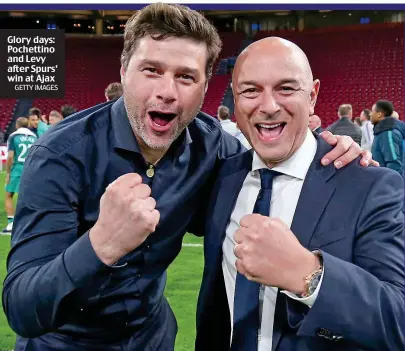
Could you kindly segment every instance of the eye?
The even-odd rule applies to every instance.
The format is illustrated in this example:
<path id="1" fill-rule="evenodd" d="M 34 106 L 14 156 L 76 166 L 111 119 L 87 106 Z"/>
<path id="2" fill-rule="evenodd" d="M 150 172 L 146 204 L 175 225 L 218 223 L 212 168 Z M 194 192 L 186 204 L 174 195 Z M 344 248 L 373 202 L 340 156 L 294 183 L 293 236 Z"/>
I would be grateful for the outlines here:
<path id="1" fill-rule="evenodd" d="M 282 88 L 281 86 L 281 90 L 284 92 L 291 92 L 295 91 L 295 89 L 291 87 L 287 86 L 283 86 Z"/>
<path id="2" fill-rule="evenodd" d="M 150 67 L 146 67 L 148 68 L 144 68 L 143 71 L 145 71 L 149 73 L 157 74 L 158 72 L 156 68 Z"/>
<path id="3" fill-rule="evenodd" d="M 194 77 L 191 76 L 186 74 L 180 74 L 182 75 L 177 76 L 181 79 L 189 81 L 193 81 L 195 80 Z"/>
<path id="4" fill-rule="evenodd" d="M 247 89 L 242 92 L 243 94 L 246 93 L 252 93 L 257 92 L 257 89 L 255 88 L 249 88 Z"/>
<path id="5" fill-rule="evenodd" d="M 253 87 L 249 88 L 248 88 L 240 92 L 239 95 L 242 95 L 247 98 L 254 98 L 258 96 L 259 92 L 259 90 L 257 88 Z"/>

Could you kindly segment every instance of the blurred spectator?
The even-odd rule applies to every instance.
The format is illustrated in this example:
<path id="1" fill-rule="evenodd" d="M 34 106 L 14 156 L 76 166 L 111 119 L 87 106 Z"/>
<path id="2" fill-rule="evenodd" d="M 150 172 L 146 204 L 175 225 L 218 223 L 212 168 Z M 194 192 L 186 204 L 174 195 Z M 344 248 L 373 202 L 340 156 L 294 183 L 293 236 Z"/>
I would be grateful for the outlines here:
<path id="1" fill-rule="evenodd" d="M 68 116 L 73 114 L 78 111 L 72 106 L 70 105 L 63 105 L 61 108 L 61 113 L 63 117 L 64 118 L 68 117 Z"/>
<path id="2" fill-rule="evenodd" d="M 109 84 L 105 90 L 105 95 L 106 101 L 109 101 L 116 100 L 119 98 L 123 95 L 123 88 L 122 84 L 118 82 L 114 82 L 114 83 Z"/>
<path id="3" fill-rule="evenodd" d="M 374 126 L 374 139 L 372 149 L 373 159 L 380 163 L 380 166 L 390 168 L 398 172 L 403 177 L 403 142 L 405 131 L 401 129 L 397 119 L 392 117 L 393 110 L 393 105 L 390 101 L 384 100 L 379 100 L 373 105 L 371 113 L 371 122 Z"/>
<path id="4" fill-rule="evenodd" d="M 362 125 L 360 117 L 356 117 L 354 120 L 354 123 L 358 125 L 360 128 Z"/>
<path id="5" fill-rule="evenodd" d="M 30 107 L 28 114 L 28 129 L 31 131 L 38 137 L 38 128 L 41 116 L 41 112 L 39 108 L 35 107 L 31 108 Z"/>
<path id="6" fill-rule="evenodd" d="M 48 121 L 46 115 L 41 115 L 40 118 L 38 125 L 37 131 L 38 137 L 39 137 L 45 133 L 49 128 Z"/>
<path id="7" fill-rule="evenodd" d="M 361 128 L 357 125 L 352 122 L 353 114 L 352 110 L 352 106 L 349 104 L 342 104 L 338 110 L 338 114 L 339 120 L 337 121 L 327 128 L 332 134 L 339 135 L 345 135 L 349 136 L 357 143 L 361 146 L 362 133 Z"/>
<path id="8" fill-rule="evenodd" d="M 50 112 L 49 117 L 49 122 L 50 126 L 53 126 L 60 122 L 62 119 L 63 121 L 63 117 L 61 113 L 55 110 L 54 110 Z"/>
<path id="9" fill-rule="evenodd" d="M 362 134 L 361 147 L 366 150 L 371 151 L 372 146 L 374 138 L 373 126 L 370 120 L 370 115 L 371 111 L 369 109 L 365 109 L 361 112 L 360 119 L 362 124 L 361 128 L 362 130 Z"/>
<path id="10" fill-rule="evenodd" d="M 238 131 L 235 123 L 230 120 L 230 113 L 229 108 L 223 105 L 220 105 L 218 109 L 217 115 L 220 122 L 222 128 L 227 132 L 233 136 L 235 136 Z"/>

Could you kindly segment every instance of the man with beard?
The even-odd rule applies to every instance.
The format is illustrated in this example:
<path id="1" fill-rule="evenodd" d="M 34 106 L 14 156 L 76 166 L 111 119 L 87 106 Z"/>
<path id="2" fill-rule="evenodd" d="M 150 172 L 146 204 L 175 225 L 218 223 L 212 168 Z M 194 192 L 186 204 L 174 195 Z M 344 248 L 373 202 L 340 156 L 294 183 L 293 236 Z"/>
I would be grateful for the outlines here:
<path id="1" fill-rule="evenodd" d="M 128 21 L 125 31 L 121 75 L 125 95 L 115 102 L 108 102 L 78 113 L 52 128 L 46 138 L 34 146 L 26 162 L 12 239 L 12 248 L 8 258 L 8 273 L 4 284 L 3 305 L 10 325 L 19 336 L 15 350 L 99 350 L 140 350 L 173 350 L 177 328 L 176 320 L 163 294 L 166 281 L 166 269 L 178 254 L 186 231 L 201 235 L 205 201 L 221 161 L 245 150 L 237 140 L 222 130 L 218 121 L 200 111 L 213 67 L 221 48 L 221 42 L 216 30 L 202 15 L 183 6 L 155 3 L 139 11 Z M 340 162 L 342 166 L 355 159 L 361 152 L 349 138 L 341 138 L 336 148 L 325 156 L 325 160 Z M 337 142 L 329 133 L 330 144 Z"/>

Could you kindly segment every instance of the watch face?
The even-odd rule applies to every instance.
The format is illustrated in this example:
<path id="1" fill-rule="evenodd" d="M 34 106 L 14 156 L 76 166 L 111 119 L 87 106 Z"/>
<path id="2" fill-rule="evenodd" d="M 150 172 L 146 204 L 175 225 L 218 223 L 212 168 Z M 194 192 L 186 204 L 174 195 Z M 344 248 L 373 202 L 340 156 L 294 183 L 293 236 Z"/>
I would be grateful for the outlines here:
<path id="1" fill-rule="evenodd" d="M 311 295 L 316 289 L 319 283 L 322 273 L 323 272 L 320 272 L 314 276 L 310 281 L 308 285 L 309 295 Z"/>

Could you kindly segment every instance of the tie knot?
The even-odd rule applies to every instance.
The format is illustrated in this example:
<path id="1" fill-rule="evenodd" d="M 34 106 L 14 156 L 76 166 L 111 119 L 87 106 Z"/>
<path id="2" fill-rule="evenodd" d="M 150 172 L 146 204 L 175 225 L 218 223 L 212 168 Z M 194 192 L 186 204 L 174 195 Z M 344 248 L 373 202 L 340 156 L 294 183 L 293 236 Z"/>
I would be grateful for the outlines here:
<path id="1" fill-rule="evenodd" d="M 281 173 L 279 172 L 267 169 L 261 169 L 259 170 L 261 181 L 261 188 L 264 189 L 270 189 L 272 186 L 272 182 L 274 177 L 280 175 Z"/>

